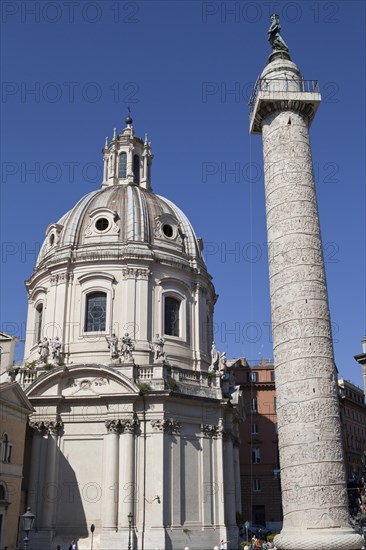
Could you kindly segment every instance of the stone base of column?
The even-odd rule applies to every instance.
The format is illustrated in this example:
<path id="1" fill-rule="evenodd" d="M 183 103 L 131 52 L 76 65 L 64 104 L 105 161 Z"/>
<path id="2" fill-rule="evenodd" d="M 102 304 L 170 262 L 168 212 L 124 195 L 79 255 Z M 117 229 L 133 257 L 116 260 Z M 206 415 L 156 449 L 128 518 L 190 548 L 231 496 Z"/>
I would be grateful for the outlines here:
<path id="1" fill-rule="evenodd" d="M 282 530 L 280 534 L 275 537 L 274 544 L 278 550 L 311 550 L 360 550 L 363 546 L 363 538 L 351 528 L 340 528 L 338 529 L 314 529 L 298 530 L 288 529 Z"/>

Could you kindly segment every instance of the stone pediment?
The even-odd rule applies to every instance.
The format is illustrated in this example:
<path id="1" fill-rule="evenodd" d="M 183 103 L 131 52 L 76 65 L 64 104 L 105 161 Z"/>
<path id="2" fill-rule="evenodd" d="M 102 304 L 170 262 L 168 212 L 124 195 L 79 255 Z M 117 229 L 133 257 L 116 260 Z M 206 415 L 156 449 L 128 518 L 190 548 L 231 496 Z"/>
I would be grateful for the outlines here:
<path id="1" fill-rule="evenodd" d="M 39 378 L 28 388 L 27 393 L 28 397 L 33 398 L 39 397 L 44 398 L 61 397 L 66 398 L 89 398 L 112 395 L 128 395 L 140 393 L 138 388 L 129 378 L 109 367 L 96 365 L 77 365 L 66 368 L 63 367 L 55 369 Z"/>
<path id="2" fill-rule="evenodd" d="M 33 408 L 31 404 L 23 391 L 17 382 L 5 382 L 0 384 L 0 398 L 1 406 L 3 407 L 7 406 L 17 410 L 25 412 L 27 414 L 33 412 Z"/>

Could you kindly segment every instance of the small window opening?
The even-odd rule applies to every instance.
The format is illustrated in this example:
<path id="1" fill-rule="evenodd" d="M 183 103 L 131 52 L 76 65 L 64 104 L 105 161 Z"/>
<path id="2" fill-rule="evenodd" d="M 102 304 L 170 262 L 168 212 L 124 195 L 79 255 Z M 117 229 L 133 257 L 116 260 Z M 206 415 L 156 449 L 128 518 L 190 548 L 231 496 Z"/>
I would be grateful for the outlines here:
<path id="1" fill-rule="evenodd" d="M 134 183 L 139 184 L 140 182 L 140 159 L 139 155 L 135 154 L 133 158 L 133 169 L 134 179 Z"/>
<path id="2" fill-rule="evenodd" d="M 171 225 L 167 224 L 163 225 L 163 233 L 164 233 L 166 237 L 171 238 L 173 235 L 173 229 Z"/>
<path id="3" fill-rule="evenodd" d="M 108 229 L 109 225 L 109 220 L 106 218 L 100 218 L 96 221 L 95 226 L 98 231 L 105 231 Z"/>

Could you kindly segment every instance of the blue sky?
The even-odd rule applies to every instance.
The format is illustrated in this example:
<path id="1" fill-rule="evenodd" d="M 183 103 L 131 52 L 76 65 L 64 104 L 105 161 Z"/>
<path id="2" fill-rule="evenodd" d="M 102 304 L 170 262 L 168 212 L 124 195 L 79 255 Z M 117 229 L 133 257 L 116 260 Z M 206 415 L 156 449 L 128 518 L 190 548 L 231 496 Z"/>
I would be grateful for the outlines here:
<path id="1" fill-rule="evenodd" d="M 135 131 L 142 136 L 148 131 L 154 152 L 153 191 L 174 201 L 188 215 L 198 235 L 204 239 L 206 261 L 219 295 L 215 318 L 216 344 L 231 357 L 244 356 L 252 360 L 272 357 L 261 137 L 248 135 L 248 100 L 251 86 L 263 69 L 270 50 L 267 40 L 270 13 L 275 11 L 280 14 L 283 36 L 305 79 L 319 79 L 323 100 L 310 130 L 335 343 L 336 363 L 341 375 L 362 387 L 361 369 L 352 357 L 361 351 L 361 339 L 365 333 L 365 3 L 361 1 L 303 2 L 119 1 L 32 2 L 3 1 L 2 6 L 1 66 L 2 70 L 2 139 L 1 222 L 2 262 L 1 329 L 24 338 L 27 304 L 24 282 L 30 275 L 47 225 L 56 221 L 85 194 L 99 187 L 105 136 L 123 128 L 128 104 L 132 108 Z"/>

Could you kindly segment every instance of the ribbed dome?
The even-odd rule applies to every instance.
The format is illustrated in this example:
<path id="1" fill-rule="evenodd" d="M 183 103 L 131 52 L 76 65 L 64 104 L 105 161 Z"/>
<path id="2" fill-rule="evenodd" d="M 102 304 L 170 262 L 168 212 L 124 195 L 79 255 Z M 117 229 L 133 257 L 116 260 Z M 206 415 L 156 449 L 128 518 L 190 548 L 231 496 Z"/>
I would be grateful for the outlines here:
<path id="1" fill-rule="evenodd" d="M 37 267 L 67 259 L 71 252 L 81 248 L 112 247 L 134 243 L 135 250 L 148 247 L 149 250 L 176 255 L 187 261 L 204 265 L 199 242 L 189 221 L 182 211 L 170 201 L 149 191 L 135 185 L 115 185 L 86 194 L 76 205 L 55 224 L 51 224 L 47 229 L 46 236 L 37 261 Z"/>

